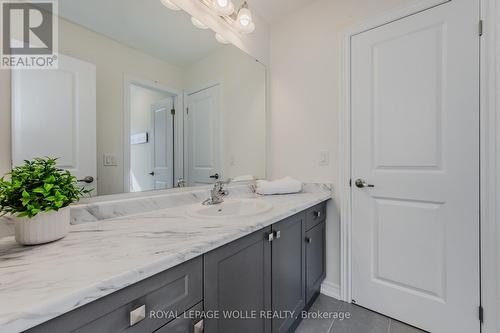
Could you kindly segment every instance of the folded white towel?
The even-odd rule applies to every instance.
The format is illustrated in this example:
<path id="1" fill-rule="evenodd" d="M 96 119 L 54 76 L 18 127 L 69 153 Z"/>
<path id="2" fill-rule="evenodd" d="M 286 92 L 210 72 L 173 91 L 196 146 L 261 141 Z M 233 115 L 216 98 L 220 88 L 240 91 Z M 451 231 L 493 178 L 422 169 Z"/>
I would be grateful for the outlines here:
<path id="1" fill-rule="evenodd" d="M 253 175 L 240 175 L 242 176 L 238 176 L 231 179 L 232 182 L 239 182 L 254 181 L 255 179 Z"/>
<path id="2" fill-rule="evenodd" d="M 287 177 L 274 181 L 258 180 L 256 186 L 256 194 L 266 195 L 281 194 L 286 194 L 297 193 L 302 191 L 302 184 L 301 182 L 290 177 Z"/>

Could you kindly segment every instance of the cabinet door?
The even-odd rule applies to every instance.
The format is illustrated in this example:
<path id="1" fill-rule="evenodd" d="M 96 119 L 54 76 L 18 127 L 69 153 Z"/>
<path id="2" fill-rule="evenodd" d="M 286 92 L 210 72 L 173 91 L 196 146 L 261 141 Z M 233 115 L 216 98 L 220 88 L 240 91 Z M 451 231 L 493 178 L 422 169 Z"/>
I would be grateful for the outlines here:
<path id="1" fill-rule="evenodd" d="M 274 311 L 291 311 L 286 313 L 282 312 L 280 318 L 273 318 L 273 333 L 282 332 L 287 332 L 294 324 L 296 320 L 294 316 L 290 316 L 290 312 L 293 311 L 295 316 L 300 316 L 300 313 L 305 306 L 305 244 L 304 240 L 305 232 L 305 214 L 301 213 L 284 220 L 278 223 L 273 226 L 274 238 L 272 245 L 272 306 Z"/>
<path id="2" fill-rule="evenodd" d="M 271 325 L 270 321 L 260 316 L 261 312 L 271 310 L 271 244 L 268 237 L 271 233 L 271 229 L 267 228 L 251 235 L 228 244 L 205 255 L 204 262 L 205 279 L 204 294 L 205 312 L 218 311 L 219 318 L 205 319 L 205 333 L 271 333 Z M 227 314 L 252 316 L 254 310 L 257 317 L 253 319 L 243 318 L 230 318 Z"/>
<path id="3" fill-rule="evenodd" d="M 313 300 L 314 296 L 320 292 L 321 284 L 325 277 L 326 273 L 325 265 L 326 263 L 325 245 L 326 239 L 325 221 L 324 221 L 307 231 L 305 239 L 306 245 L 306 297 L 308 305 Z"/>

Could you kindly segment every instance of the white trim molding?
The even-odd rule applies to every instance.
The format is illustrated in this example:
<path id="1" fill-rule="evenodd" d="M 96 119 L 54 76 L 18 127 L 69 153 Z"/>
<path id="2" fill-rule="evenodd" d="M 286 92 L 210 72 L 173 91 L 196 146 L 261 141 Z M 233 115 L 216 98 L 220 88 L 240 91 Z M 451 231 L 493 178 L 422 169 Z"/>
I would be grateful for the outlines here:
<path id="1" fill-rule="evenodd" d="M 341 179 L 341 183 L 339 187 L 340 201 L 340 238 L 341 244 L 340 252 L 341 256 L 340 289 L 340 299 L 347 302 L 351 302 L 351 203 L 351 190 L 350 186 L 351 172 L 351 157 L 350 153 L 351 141 L 351 126 L 350 109 L 351 111 L 350 98 L 351 94 L 350 87 L 350 71 L 351 67 L 350 60 L 350 55 L 351 38 L 360 33 L 383 25 L 453 0 L 425 0 L 420 1 L 416 4 L 405 8 L 399 8 L 349 27 L 342 32 L 342 47 L 341 68 L 342 68 L 340 109 L 341 127 L 340 134 L 341 156 L 343 163 L 340 169 L 339 179 Z"/>
<path id="2" fill-rule="evenodd" d="M 340 290 L 340 286 L 331 282 L 327 281 L 326 281 L 322 283 L 321 288 L 321 294 L 323 294 L 327 296 L 332 297 L 336 299 L 341 299 Z"/>
<path id="3" fill-rule="evenodd" d="M 500 228 L 499 224 L 500 194 L 500 117 L 499 113 L 500 103 L 500 4 L 495 0 L 476 0 L 481 2 L 481 17 L 483 21 L 483 36 L 481 42 L 481 93 L 480 108 L 481 120 L 480 127 L 481 143 L 480 152 L 481 178 L 480 182 L 481 190 L 481 301 L 484 311 L 484 320 L 482 326 L 482 333 L 495 333 L 500 332 Z M 341 276 L 340 295 L 342 300 L 351 302 L 351 250 L 350 246 L 351 228 L 351 202 L 349 181 L 351 177 L 350 152 L 351 123 L 350 118 L 350 42 L 352 36 L 367 30 L 438 5 L 447 1 L 422 1 L 422 2 L 405 10 L 396 11 L 374 20 L 373 19 L 346 30 L 343 34 L 343 50 L 342 69 L 343 67 L 341 118 L 342 130 L 340 139 L 344 163 L 341 170 L 342 185 L 340 189 L 341 195 Z"/>
<path id="4" fill-rule="evenodd" d="M 131 113 L 130 104 L 130 85 L 136 85 L 170 94 L 173 97 L 175 97 L 175 108 L 176 112 L 175 123 L 175 145 L 174 149 L 175 153 L 175 158 L 174 173 L 178 179 L 178 176 L 183 177 L 184 170 L 183 161 L 183 129 L 184 109 L 183 105 L 184 101 L 184 93 L 180 90 L 168 87 L 158 82 L 133 76 L 125 73 L 123 79 L 123 94 L 124 98 L 123 103 L 123 175 L 123 193 L 129 193 L 130 191 L 130 118 Z M 174 187 L 177 179 L 173 179 Z"/>
<path id="5" fill-rule="evenodd" d="M 498 225 L 500 202 L 500 118 L 498 114 L 500 96 L 500 5 L 497 0 L 481 0 L 481 14 L 483 22 L 483 36 L 481 42 L 481 157 L 481 300 L 484 311 L 484 319 L 482 327 L 482 333 L 495 333 L 500 332 L 500 229 Z"/>

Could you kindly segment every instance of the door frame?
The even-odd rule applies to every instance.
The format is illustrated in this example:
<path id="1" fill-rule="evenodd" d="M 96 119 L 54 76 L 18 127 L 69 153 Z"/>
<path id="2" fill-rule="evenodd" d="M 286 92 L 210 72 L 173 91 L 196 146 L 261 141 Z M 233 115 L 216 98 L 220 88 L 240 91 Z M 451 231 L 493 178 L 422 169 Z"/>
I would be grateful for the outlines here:
<path id="1" fill-rule="evenodd" d="M 493 333 L 500 329 L 500 285 L 496 284 L 500 276 L 500 267 L 496 264 L 500 258 L 500 228 L 496 225 L 499 215 L 497 211 L 500 206 L 500 118 L 496 113 L 500 103 L 500 48 L 500 4 L 496 4 L 495 0 L 479 0 L 481 8 L 481 18 L 484 22 L 484 33 L 480 42 L 480 64 L 480 121 L 480 235 L 480 273 L 481 303 L 484 308 L 484 319 L 481 327 L 482 333 Z M 339 172 L 340 232 L 340 299 L 350 303 L 352 299 L 352 266 L 351 194 L 351 105 L 350 101 L 351 91 L 351 38 L 358 34 L 454 0 L 425 0 L 411 6 L 390 11 L 349 27 L 341 32 L 341 74 L 340 129 L 339 136 L 342 161 Z"/>
<path id="2" fill-rule="evenodd" d="M 124 74 L 123 83 L 123 94 L 124 98 L 123 103 L 124 108 L 123 119 L 123 193 L 130 193 L 130 178 L 129 174 L 130 170 L 130 118 L 131 113 L 130 92 L 130 86 L 135 85 L 150 89 L 168 93 L 175 98 L 175 106 L 176 114 L 174 126 L 175 127 L 174 140 L 174 154 L 175 158 L 173 183 L 175 186 L 175 177 L 184 177 L 183 154 L 183 114 L 184 96 L 182 91 L 162 84 L 157 81 L 150 80 L 137 77 L 128 74 Z"/>

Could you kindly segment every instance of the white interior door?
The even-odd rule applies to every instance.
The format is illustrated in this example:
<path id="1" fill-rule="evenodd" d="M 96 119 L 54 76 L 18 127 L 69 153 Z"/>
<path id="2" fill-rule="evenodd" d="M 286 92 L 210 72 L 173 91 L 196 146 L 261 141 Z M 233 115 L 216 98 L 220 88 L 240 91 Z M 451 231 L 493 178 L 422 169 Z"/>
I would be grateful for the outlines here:
<path id="1" fill-rule="evenodd" d="M 352 101 L 352 297 L 358 304 L 434 333 L 478 333 L 481 325 L 478 319 L 479 291 L 479 40 L 478 32 L 479 1 L 467 0 L 454 0 L 433 8 L 351 37 Z M 358 188 L 354 182 L 359 178 L 376 187 Z"/>
<path id="2" fill-rule="evenodd" d="M 153 162 L 154 189 L 165 189 L 173 187 L 173 160 L 174 156 L 173 149 L 173 118 L 171 113 L 173 100 L 170 98 L 152 105 L 153 121 L 153 141 L 154 145 Z"/>
<path id="3" fill-rule="evenodd" d="M 221 134 L 220 113 L 219 86 L 215 86 L 192 94 L 188 95 L 188 111 L 186 116 L 187 124 L 186 139 L 187 145 L 188 185 L 203 184 L 208 184 L 213 182 L 210 176 L 221 172 L 221 142 L 220 138 Z"/>
<path id="4" fill-rule="evenodd" d="M 47 70 L 12 70 L 12 158 L 14 166 L 22 164 L 25 159 L 45 156 L 58 158 L 58 166 L 69 171 L 79 179 L 90 176 L 95 180 L 91 184 L 80 183 L 89 188 L 97 188 L 96 155 L 96 69 L 95 65 L 84 61 L 60 54 L 59 59 L 59 68 Z"/>

